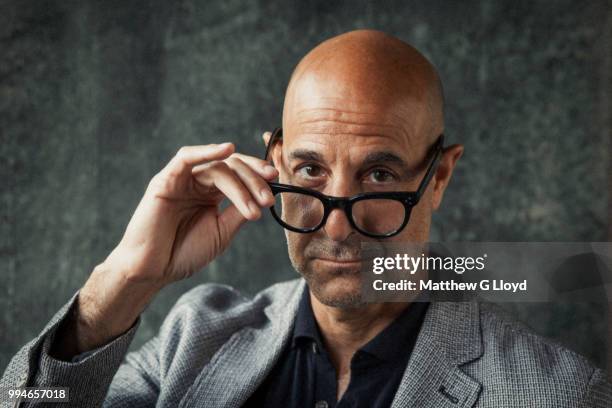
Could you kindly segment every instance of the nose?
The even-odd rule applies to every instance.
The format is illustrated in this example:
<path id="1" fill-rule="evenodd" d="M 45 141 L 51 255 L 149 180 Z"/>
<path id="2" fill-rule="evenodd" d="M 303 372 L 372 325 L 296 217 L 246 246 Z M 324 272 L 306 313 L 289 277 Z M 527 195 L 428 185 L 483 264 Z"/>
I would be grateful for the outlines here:
<path id="1" fill-rule="evenodd" d="M 324 231 L 330 239 L 334 241 L 341 242 L 345 241 L 351 233 L 355 232 L 350 224 L 350 223 L 343 209 L 333 209 L 330 213 L 324 227 Z"/>
<path id="2" fill-rule="evenodd" d="M 335 208 L 330 213 L 325 223 L 324 230 L 327 235 L 332 241 L 343 242 L 353 233 L 357 233 L 351 225 L 344 210 L 345 209 Z M 326 191 L 327 194 L 338 197 L 346 197 L 355 194 L 354 187 L 350 185 L 350 183 L 346 182 L 346 178 L 336 181 L 330 191 Z"/>

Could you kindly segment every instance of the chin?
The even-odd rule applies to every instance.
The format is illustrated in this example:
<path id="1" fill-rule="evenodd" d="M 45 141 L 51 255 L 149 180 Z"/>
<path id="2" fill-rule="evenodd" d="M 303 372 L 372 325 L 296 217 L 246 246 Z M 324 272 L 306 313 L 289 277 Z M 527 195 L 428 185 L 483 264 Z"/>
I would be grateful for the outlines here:
<path id="1" fill-rule="evenodd" d="M 317 276 L 312 279 L 307 279 L 310 289 L 314 295 L 319 301 L 327 306 L 344 308 L 351 307 L 355 307 L 363 304 L 361 294 L 361 278 L 360 273 L 344 273 L 328 275 L 323 280 L 321 276 Z"/>

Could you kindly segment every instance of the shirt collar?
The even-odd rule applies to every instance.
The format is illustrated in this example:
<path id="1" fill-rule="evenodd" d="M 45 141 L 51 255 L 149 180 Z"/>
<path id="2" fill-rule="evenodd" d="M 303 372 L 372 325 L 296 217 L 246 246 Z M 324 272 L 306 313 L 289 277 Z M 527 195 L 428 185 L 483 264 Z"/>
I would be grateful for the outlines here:
<path id="1" fill-rule="evenodd" d="M 376 336 L 362 347 L 360 351 L 368 353 L 380 359 L 388 361 L 403 360 L 402 356 L 409 355 L 412 351 L 418 335 L 429 304 L 428 302 L 420 301 L 415 301 L 410 304 L 399 316 Z"/>
<path id="2" fill-rule="evenodd" d="M 413 302 L 390 324 L 371 340 L 362 347 L 358 352 L 365 352 L 382 360 L 395 361 L 401 356 L 411 353 L 415 343 L 428 307 L 430 303 L 425 301 L 427 295 L 423 292 L 417 301 Z M 293 332 L 292 346 L 303 344 L 307 341 L 315 342 L 320 350 L 325 350 L 312 308 L 309 289 L 306 284 L 299 304 Z"/>
<path id="3" fill-rule="evenodd" d="M 294 327 L 293 334 L 292 346 L 296 346 L 305 340 L 315 341 L 320 350 L 323 350 L 323 344 L 311 305 L 310 296 L 308 285 L 305 285 L 299 304 Z"/>

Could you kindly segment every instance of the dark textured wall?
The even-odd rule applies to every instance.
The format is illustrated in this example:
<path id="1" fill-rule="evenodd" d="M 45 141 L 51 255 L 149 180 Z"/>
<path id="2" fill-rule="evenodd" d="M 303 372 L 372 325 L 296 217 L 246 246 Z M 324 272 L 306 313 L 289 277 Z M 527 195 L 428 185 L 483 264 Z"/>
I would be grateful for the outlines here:
<path id="1" fill-rule="evenodd" d="M 0 369 L 19 346 L 34 336 L 57 309 L 74 293 L 119 239 L 147 183 L 180 146 L 232 140 L 242 152 L 261 155 L 260 133 L 279 124 L 284 89 L 292 69 L 302 55 L 323 39 L 354 28 L 379 28 L 412 43 L 435 62 L 445 82 L 447 101 L 447 133 L 451 142 L 465 143 L 466 151 L 434 225 L 432 240 L 596 241 L 608 239 L 611 159 L 610 107 L 611 3 L 604 1 L 429 1 L 425 2 L 247 1 L 2 1 L 0 13 L 0 103 L 2 202 L 0 246 Z M 227 253 L 195 277 L 165 289 L 145 313 L 134 346 L 153 335 L 177 296 L 201 282 L 226 282 L 250 294 L 275 281 L 296 277 L 287 260 L 283 231 L 269 217 L 245 227 Z M 596 305 L 532 305 L 507 305 L 543 334 L 553 336 L 604 365 L 605 341 L 605 309 Z"/>

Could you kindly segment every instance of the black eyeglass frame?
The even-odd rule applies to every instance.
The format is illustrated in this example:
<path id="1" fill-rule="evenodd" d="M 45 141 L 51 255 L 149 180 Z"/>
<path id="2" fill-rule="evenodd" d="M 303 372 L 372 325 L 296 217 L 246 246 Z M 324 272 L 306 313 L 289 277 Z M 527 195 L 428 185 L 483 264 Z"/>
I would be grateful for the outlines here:
<path id="1" fill-rule="evenodd" d="M 444 134 L 440 134 L 433 147 L 434 155 L 419 186 L 416 191 L 384 192 L 367 192 L 348 197 L 339 197 L 329 196 L 315 190 L 276 182 L 267 182 L 275 196 L 283 192 L 298 193 L 315 197 L 323 203 L 324 213 L 321 221 L 317 226 L 309 228 L 297 228 L 285 223 L 275 211 L 274 206 L 270 207 L 272 215 L 280 225 L 291 231 L 299 233 L 312 233 L 324 226 L 330 213 L 334 209 L 339 209 L 344 211 L 351 226 L 365 236 L 373 238 L 388 238 L 399 234 L 409 222 L 412 208 L 417 205 L 435 172 L 439 163 L 443 150 Z M 358 227 L 353 219 L 352 210 L 353 205 L 357 202 L 372 199 L 385 199 L 398 201 L 403 204 L 405 211 L 404 219 L 400 227 L 393 231 L 385 234 L 373 234 Z M 282 138 L 282 127 L 274 130 L 268 142 L 264 158 L 267 162 L 272 146 Z"/>

